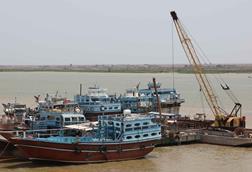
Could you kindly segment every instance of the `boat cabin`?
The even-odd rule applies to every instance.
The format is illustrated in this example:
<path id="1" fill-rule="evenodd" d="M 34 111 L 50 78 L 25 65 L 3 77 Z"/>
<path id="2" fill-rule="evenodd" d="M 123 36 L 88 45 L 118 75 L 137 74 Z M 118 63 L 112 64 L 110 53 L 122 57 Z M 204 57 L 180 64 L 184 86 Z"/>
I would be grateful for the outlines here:
<path id="1" fill-rule="evenodd" d="M 159 139 L 161 138 L 160 125 L 154 122 L 153 121 L 154 116 L 150 116 L 137 114 L 131 114 L 131 110 L 124 110 L 124 113 L 120 115 L 108 116 L 99 116 L 98 120 L 99 124 L 99 138 L 104 139 L 121 140 L 127 142 L 142 140 L 155 139 Z"/>
<path id="2" fill-rule="evenodd" d="M 61 112 L 57 112 L 53 111 L 51 112 L 45 111 L 41 111 L 31 123 L 30 125 L 32 129 L 47 129 L 62 128 L 68 125 L 78 124 L 83 123 L 87 120 L 86 119 L 84 115 L 79 113 Z"/>

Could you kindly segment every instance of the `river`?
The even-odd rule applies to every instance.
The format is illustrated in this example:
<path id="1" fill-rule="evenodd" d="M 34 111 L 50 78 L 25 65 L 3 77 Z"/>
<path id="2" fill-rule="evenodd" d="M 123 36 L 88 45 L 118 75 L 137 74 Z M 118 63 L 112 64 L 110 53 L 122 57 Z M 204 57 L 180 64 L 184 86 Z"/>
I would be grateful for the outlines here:
<path id="1" fill-rule="evenodd" d="M 202 144 L 190 144 L 192 145 L 173 146 L 157 148 L 143 159 L 119 162 L 115 162 L 81 165 L 68 165 L 50 162 L 34 163 L 28 161 L 4 160 L 0 160 L 0 171 L 28 172 L 51 171 L 55 172 L 64 171 L 69 171 L 73 172 L 78 171 L 104 171 L 108 172 L 125 171 L 137 171 L 184 172 L 182 171 L 191 172 L 199 171 L 210 172 L 214 171 L 245 172 L 251 172 L 252 168 L 252 148 L 235 148 L 231 147 Z M 83 93 L 85 93 L 88 87 L 96 85 L 106 88 L 110 94 L 123 94 L 125 89 L 134 87 L 140 82 L 140 87 L 144 89 L 154 76 L 157 81 L 162 83 L 162 87 L 168 87 L 172 88 L 173 84 L 172 74 L 162 73 L 155 74 L 149 73 L 132 74 L 126 73 L 81 73 L 59 72 L 0 72 L 0 97 L 1 103 L 12 102 L 16 101 L 34 107 L 35 104 L 33 96 L 38 95 L 45 96 L 46 93 L 54 94 L 58 91 L 60 95 L 70 98 L 79 93 L 79 84 L 83 83 Z M 237 98 L 242 103 L 243 107 L 242 113 L 247 117 L 247 127 L 252 129 L 252 92 L 252 80 L 248 76 L 251 74 L 231 74 L 211 74 L 209 77 L 216 94 L 220 100 L 222 106 L 226 111 L 230 112 L 233 106 L 227 95 L 221 91 L 220 84 L 216 78 L 224 78 Z M 202 102 L 203 98 L 199 91 L 199 87 L 193 74 L 175 74 L 174 85 L 177 90 L 185 100 L 181 107 L 181 114 L 192 116 L 197 112 L 209 112 L 207 105 Z M 214 116 L 208 115 L 209 119 Z"/>

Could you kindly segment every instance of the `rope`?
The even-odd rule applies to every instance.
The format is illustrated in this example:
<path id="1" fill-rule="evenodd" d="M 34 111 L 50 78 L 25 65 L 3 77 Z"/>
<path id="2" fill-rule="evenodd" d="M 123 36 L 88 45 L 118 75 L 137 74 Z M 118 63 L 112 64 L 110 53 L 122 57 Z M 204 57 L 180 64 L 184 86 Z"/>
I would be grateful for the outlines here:
<path id="1" fill-rule="evenodd" d="M 201 87 L 200 89 L 200 93 L 201 103 L 202 109 L 204 114 L 206 114 L 205 109 L 203 96 L 204 96 L 201 90 Z"/>
<path id="2" fill-rule="evenodd" d="M 174 60 L 175 56 L 174 55 L 174 28 L 173 30 L 174 26 L 173 28 L 173 23 L 171 20 L 171 26 L 172 24 L 171 29 L 171 35 L 172 43 L 171 47 L 172 51 L 171 50 L 172 60 L 172 78 L 173 90 L 175 87 L 174 72 L 175 69 L 174 68 Z"/>
<path id="3" fill-rule="evenodd" d="M 215 79 L 221 86 L 224 91 L 227 95 L 233 102 L 234 103 L 238 103 L 239 101 L 238 99 L 231 90 L 228 85 L 220 74 L 217 73 L 217 78 L 216 75 L 212 75 Z M 198 55 L 199 58 L 206 64 L 212 65 L 212 63 L 208 57 L 207 56 L 205 52 L 201 48 L 197 42 L 189 31 L 183 23 L 181 21 L 181 24 L 185 29 L 188 34 L 191 38 L 193 42 L 194 42 L 196 46 L 199 51 L 197 51 Z M 215 97 L 219 100 L 218 101 L 222 106 L 222 101 L 217 97 Z M 228 87 L 228 89 L 224 89 L 224 87 Z M 209 80 L 210 84 L 212 84 L 211 81 L 210 82 Z"/>

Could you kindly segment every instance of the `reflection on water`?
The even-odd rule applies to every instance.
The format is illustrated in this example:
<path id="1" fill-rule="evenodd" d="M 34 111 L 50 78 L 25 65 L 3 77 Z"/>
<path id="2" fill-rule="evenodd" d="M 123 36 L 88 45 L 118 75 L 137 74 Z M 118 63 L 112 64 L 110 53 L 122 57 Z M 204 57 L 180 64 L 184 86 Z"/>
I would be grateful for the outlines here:
<path id="1" fill-rule="evenodd" d="M 119 162 L 104 163 L 80 165 L 68 165 L 59 163 L 45 162 L 39 162 L 33 163 L 29 161 L 5 160 L 0 160 L 0 171 L 27 171 L 38 172 L 43 171 L 56 172 L 69 171 L 73 172 L 78 171 L 84 172 L 102 171 L 106 172 L 127 171 L 144 171 L 179 172 L 183 171 L 190 172 L 200 171 L 207 172 L 219 171 L 238 172 L 252 172 L 252 148 L 239 148 L 220 146 L 201 144 L 193 144 L 191 145 L 174 146 L 157 148 L 143 159 Z M 15 96 L 19 102 L 26 103 L 30 106 L 35 106 L 33 96 L 38 94 L 43 95 L 47 93 L 54 93 L 58 90 L 62 95 L 71 98 L 79 92 L 79 84 L 82 83 L 84 89 L 95 84 L 96 84 L 108 89 L 109 93 L 118 95 L 124 92 L 126 88 L 133 88 L 140 80 L 142 89 L 154 77 L 166 87 L 171 87 L 172 83 L 171 74 L 128 74 L 106 73 L 69 73 L 47 72 L 0 72 L 0 91 L 1 103 L 13 101 Z M 175 83 L 175 87 L 186 101 L 182 106 L 181 111 L 182 114 L 190 115 L 200 111 L 208 111 L 205 103 L 202 109 L 201 99 L 196 82 L 193 75 L 189 74 L 176 74 Z M 223 76 L 227 81 L 235 94 L 243 105 L 243 113 L 246 114 L 248 127 L 252 128 L 252 109 L 251 105 L 252 99 L 251 93 L 252 87 L 252 80 L 247 78 L 248 74 L 224 74 Z M 225 94 L 220 92 L 219 84 L 212 80 L 217 94 L 222 101 L 221 105 L 229 112 L 233 105 L 228 99 Z"/>

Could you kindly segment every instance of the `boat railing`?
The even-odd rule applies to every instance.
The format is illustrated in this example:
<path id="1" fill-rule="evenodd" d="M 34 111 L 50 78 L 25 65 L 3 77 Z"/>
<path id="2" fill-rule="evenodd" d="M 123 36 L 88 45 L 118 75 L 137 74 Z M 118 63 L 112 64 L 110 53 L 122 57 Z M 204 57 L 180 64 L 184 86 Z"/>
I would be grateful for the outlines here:
<path id="1" fill-rule="evenodd" d="M 70 132 L 66 134 L 70 134 L 71 134 L 71 131 L 76 131 L 71 135 L 78 136 L 82 135 L 86 132 L 83 130 L 74 130 L 70 128 L 62 128 L 58 129 L 46 129 L 28 130 L 24 130 L 6 131 L 1 131 L 1 134 L 7 134 L 11 137 L 29 138 L 38 138 L 54 136 L 61 136 L 65 135 L 66 133 L 63 132 L 68 131 Z"/>

